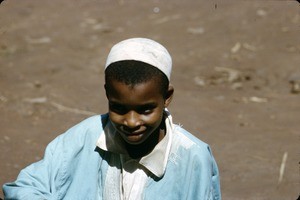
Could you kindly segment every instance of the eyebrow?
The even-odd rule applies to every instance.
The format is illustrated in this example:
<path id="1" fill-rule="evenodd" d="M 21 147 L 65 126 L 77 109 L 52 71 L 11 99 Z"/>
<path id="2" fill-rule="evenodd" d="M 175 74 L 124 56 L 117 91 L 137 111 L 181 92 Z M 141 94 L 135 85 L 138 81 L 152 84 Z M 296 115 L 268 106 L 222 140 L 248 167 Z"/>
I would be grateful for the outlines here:
<path id="1" fill-rule="evenodd" d="M 144 104 L 136 105 L 134 106 L 141 107 L 153 107 L 157 106 L 157 103 L 153 102 L 147 102 Z M 109 104 L 113 105 L 124 106 L 129 106 L 129 107 L 132 105 L 127 105 L 120 102 L 115 101 L 111 100 L 109 100 Z"/>

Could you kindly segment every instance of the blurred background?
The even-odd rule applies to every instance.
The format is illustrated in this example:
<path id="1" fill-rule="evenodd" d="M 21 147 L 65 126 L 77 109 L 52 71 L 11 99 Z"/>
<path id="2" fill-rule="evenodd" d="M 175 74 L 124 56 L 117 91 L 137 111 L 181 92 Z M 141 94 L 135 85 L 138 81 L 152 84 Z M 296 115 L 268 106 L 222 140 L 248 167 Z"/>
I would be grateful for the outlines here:
<path id="1" fill-rule="evenodd" d="M 58 135 L 90 115 L 107 113 L 107 104 L 103 87 L 103 67 L 108 53 L 113 44 L 130 37 L 147 37 L 162 43 L 170 52 L 173 58 L 173 70 L 171 80 L 175 88 L 175 96 L 169 109 L 173 115 L 174 121 L 211 146 L 220 169 L 223 200 L 267 200 L 298 199 L 300 188 L 300 59 L 300 4 L 296 1 L 277 1 L 257 0 L 253 1 L 189 0 L 151 0 L 147 1 L 127 0 L 54 0 L 50 1 L 30 0 L 23 1 L 5 0 L 0 5 L 0 174 L 0 185 L 15 180 L 20 170 L 31 163 L 41 159 L 46 145 Z"/>

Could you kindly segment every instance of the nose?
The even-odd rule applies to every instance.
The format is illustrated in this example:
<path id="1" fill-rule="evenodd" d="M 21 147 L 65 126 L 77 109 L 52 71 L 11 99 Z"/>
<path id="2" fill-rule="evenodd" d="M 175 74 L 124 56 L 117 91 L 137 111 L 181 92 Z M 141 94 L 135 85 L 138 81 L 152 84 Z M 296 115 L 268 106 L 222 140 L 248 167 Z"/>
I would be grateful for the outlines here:
<path id="1" fill-rule="evenodd" d="M 141 125 L 141 122 L 139 114 L 134 111 L 132 111 L 128 112 L 125 116 L 124 123 L 128 128 L 135 128 Z"/>

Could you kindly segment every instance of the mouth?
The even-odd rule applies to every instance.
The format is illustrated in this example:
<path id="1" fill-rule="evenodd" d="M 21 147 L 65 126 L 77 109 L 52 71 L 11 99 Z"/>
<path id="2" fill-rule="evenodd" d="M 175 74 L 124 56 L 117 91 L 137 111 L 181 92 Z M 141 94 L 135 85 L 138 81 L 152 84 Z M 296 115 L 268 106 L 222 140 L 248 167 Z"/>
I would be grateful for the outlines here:
<path id="1" fill-rule="evenodd" d="M 123 134 L 129 137 L 132 136 L 139 136 L 144 134 L 146 132 L 144 131 L 136 131 L 130 132 L 126 131 L 124 132 L 123 133 Z"/>
<path id="2" fill-rule="evenodd" d="M 143 139 L 146 133 L 146 128 L 145 130 L 143 129 L 134 130 L 130 131 L 131 130 L 126 130 L 122 129 L 120 132 L 122 133 L 120 134 L 124 136 L 123 137 L 127 142 L 132 143 L 139 143 L 142 139 L 143 141 L 142 137 Z"/>

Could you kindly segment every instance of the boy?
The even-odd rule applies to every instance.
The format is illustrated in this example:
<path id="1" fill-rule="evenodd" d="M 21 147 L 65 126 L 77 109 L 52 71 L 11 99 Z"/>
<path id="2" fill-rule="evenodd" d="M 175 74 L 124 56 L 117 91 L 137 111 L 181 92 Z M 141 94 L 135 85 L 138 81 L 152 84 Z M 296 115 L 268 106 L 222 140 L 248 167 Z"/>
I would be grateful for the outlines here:
<path id="1" fill-rule="evenodd" d="M 152 40 L 143 38 L 132 38 L 116 44 L 109 53 L 105 67 L 105 89 L 109 107 L 109 113 L 99 116 L 94 116 L 83 121 L 55 139 L 47 146 L 44 159 L 27 167 L 21 171 L 16 181 L 3 186 L 4 194 L 6 199 L 89 199 L 93 200 L 100 199 L 110 200 L 121 199 L 129 199 L 133 200 L 144 199 L 168 199 L 172 200 L 195 199 L 221 199 L 218 169 L 210 150 L 209 146 L 190 134 L 178 125 L 173 124 L 171 115 L 166 108 L 170 103 L 175 89 L 169 84 L 172 65 L 172 61 L 168 52 L 163 46 Z"/>

